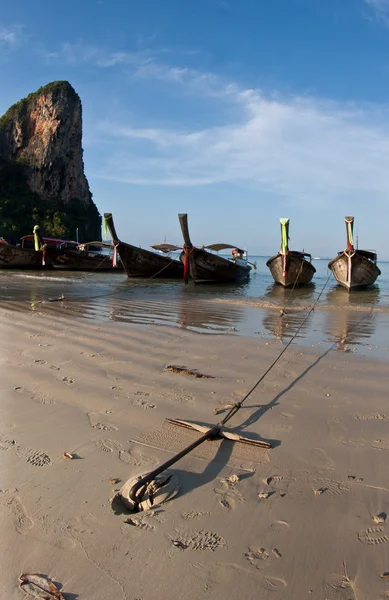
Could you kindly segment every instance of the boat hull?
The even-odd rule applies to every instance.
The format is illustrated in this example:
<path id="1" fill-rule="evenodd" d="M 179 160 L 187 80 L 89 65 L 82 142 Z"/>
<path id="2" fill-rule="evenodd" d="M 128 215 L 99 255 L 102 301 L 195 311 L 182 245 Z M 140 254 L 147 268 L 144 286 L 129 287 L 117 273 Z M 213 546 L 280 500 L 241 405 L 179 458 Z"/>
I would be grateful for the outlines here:
<path id="1" fill-rule="evenodd" d="M 316 271 L 315 267 L 300 254 L 291 252 L 286 257 L 286 273 L 284 277 L 283 268 L 283 258 L 281 253 L 279 253 L 270 258 L 266 263 L 275 282 L 285 287 L 299 286 L 309 284 L 311 281 Z"/>
<path id="2" fill-rule="evenodd" d="M 45 264 L 42 264 L 42 251 L 36 251 L 32 249 L 26 249 L 8 244 L 0 243 L 0 269 L 33 269 L 40 270 L 50 268 L 52 268 L 52 263 L 47 251 L 45 257 Z"/>
<path id="3" fill-rule="evenodd" d="M 120 241 L 118 238 L 111 213 L 104 213 L 104 220 L 106 225 L 111 232 L 112 240 L 117 249 L 124 269 L 128 277 L 133 278 L 150 278 L 177 279 L 183 277 L 183 266 L 180 261 L 167 256 L 163 256 L 142 248 Z"/>
<path id="4" fill-rule="evenodd" d="M 196 283 L 216 282 L 223 283 L 243 281 L 249 278 L 251 267 L 246 264 L 242 264 L 210 253 L 205 250 L 192 247 L 188 254 L 182 252 L 180 256 L 180 261 L 184 264 L 188 255 L 189 267 L 189 273 L 192 280 Z"/>
<path id="5" fill-rule="evenodd" d="M 125 271 L 128 277 L 137 278 L 135 277 L 148 278 L 162 278 L 169 279 L 173 278 L 177 279 L 183 277 L 183 265 L 177 260 L 151 252 L 123 242 L 119 242 L 117 248 L 119 254 Z"/>
<path id="6" fill-rule="evenodd" d="M 95 271 L 114 272 L 124 269 L 120 262 L 117 267 L 114 267 L 112 263 L 112 257 L 108 255 L 105 256 L 96 254 L 94 255 L 90 254 L 88 255 L 82 252 L 65 250 L 61 251 L 56 250 L 54 257 L 50 255 L 50 259 L 54 267 L 59 270 L 86 271 Z"/>
<path id="7" fill-rule="evenodd" d="M 357 251 L 350 255 L 346 252 L 341 253 L 328 263 L 328 267 L 332 272 L 335 278 L 341 286 L 349 290 L 364 288 L 374 284 L 381 272 L 377 265 L 371 260 Z"/>

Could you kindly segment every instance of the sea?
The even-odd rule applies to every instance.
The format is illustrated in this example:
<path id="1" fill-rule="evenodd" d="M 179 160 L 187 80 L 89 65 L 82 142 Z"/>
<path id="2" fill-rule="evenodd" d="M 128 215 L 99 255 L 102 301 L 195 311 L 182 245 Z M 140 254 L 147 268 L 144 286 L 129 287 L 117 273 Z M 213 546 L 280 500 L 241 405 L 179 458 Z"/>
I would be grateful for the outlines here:
<path id="1" fill-rule="evenodd" d="M 122 323 L 123 327 L 156 325 L 185 329 L 204 335 L 238 335 L 263 338 L 285 344 L 293 335 L 298 344 L 314 347 L 329 346 L 339 351 L 373 355 L 386 359 L 389 355 L 389 262 L 378 262 L 381 274 L 375 285 L 368 289 L 349 292 L 338 285 L 328 269 L 328 259 L 313 260 L 316 271 L 312 285 L 291 290 L 275 284 L 266 265 L 267 256 L 251 256 L 250 260 L 257 263 L 257 269 L 252 271 L 248 282 L 233 284 L 185 284 L 180 280 L 129 279 L 123 271 L 84 273 L 64 271 L 0 271 L 0 306 L 9 312 L 34 311 L 41 313 L 103 322 L 110 320 Z"/>

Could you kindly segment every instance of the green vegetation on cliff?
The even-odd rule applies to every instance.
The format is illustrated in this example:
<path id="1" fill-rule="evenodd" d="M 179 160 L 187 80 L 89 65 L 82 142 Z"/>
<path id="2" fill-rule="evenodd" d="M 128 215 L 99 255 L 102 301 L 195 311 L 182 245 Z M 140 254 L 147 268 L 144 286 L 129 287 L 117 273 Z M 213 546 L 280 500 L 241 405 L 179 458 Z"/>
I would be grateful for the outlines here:
<path id="1" fill-rule="evenodd" d="M 69 82 L 67 81 L 58 80 L 41 87 L 35 91 L 11 106 L 4 115 L 0 117 L 0 129 L 4 128 L 9 124 L 15 121 L 16 118 L 23 119 L 27 112 L 28 105 L 41 96 L 48 93 L 53 93 L 53 100 L 55 101 L 57 95 L 58 95 L 62 92 L 75 99 L 79 99 L 79 97 Z"/>
<path id="2" fill-rule="evenodd" d="M 68 239 L 75 239 L 77 227 L 80 241 L 91 241 L 95 239 L 100 239 L 101 234 L 100 227 L 101 220 L 96 206 L 92 203 L 87 208 L 76 199 L 71 200 L 65 207 L 62 202 L 45 200 L 31 190 L 27 182 L 23 166 L 15 162 L 6 161 L 0 158 L 0 237 L 17 239 L 32 232 L 34 224 L 40 225 L 40 234 Z M 97 224 L 91 227 L 90 223 Z"/>
<path id="3" fill-rule="evenodd" d="M 14 240 L 31 232 L 34 225 L 39 223 L 42 235 L 75 239 L 77 228 L 80 241 L 89 241 L 101 238 L 101 218 L 91 196 L 83 167 L 81 141 L 81 100 L 68 81 L 54 81 L 40 88 L 10 107 L 0 119 L 0 236 Z M 37 101 L 49 95 L 51 110 L 43 110 Z M 54 134 L 50 127 L 55 122 Z M 32 112 L 34 117 L 30 124 Z"/>

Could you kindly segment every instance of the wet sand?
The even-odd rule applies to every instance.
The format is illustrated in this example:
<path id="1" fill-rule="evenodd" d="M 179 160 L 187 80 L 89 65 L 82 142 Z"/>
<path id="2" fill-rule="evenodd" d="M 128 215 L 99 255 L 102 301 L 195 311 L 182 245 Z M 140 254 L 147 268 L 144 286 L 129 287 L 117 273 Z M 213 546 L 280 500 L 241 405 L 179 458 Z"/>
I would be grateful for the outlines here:
<path id="1" fill-rule="evenodd" d="M 387 599 L 388 581 L 380 576 L 389 571 L 389 468 L 387 357 L 374 358 L 341 351 L 338 344 L 292 345 L 230 423 L 232 429 L 249 437 L 271 441 L 273 448 L 268 451 L 227 441 L 208 442 L 174 466 L 182 484 L 180 494 L 168 504 L 140 515 L 114 514 L 110 500 L 117 489 L 130 477 L 149 470 L 195 439 L 195 434 L 164 424 L 165 416 L 213 424 L 224 414 L 222 407 L 241 399 L 278 354 L 282 345 L 277 336 L 200 335 L 184 329 L 92 321 L 38 309 L 29 313 L 9 307 L 0 314 L 1 415 L 0 422 L 1 490 L 1 598 L 26 598 L 17 588 L 19 575 L 24 572 L 44 573 L 63 586 L 64 599 L 160 600 L 166 598 L 273 598 L 329 600 Z M 165 370 L 168 364 L 187 366 L 214 378 L 198 378 Z M 63 458 L 64 451 L 76 456 L 71 462 Z"/>

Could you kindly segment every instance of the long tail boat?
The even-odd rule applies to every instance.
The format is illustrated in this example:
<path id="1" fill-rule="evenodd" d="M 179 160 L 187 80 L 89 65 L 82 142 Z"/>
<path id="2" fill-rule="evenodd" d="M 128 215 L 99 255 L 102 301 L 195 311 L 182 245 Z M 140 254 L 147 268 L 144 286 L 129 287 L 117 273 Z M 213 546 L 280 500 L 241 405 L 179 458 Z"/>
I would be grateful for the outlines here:
<path id="1" fill-rule="evenodd" d="M 354 225 L 354 217 L 346 215 L 345 220 L 347 236 L 347 244 L 345 250 L 339 252 L 337 256 L 328 263 L 328 267 L 332 272 L 339 284 L 349 290 L 367 287 L 373 284 L 381 273 L 377 265 L 377 255 L 375 251 L 367 250 L 361 250 L 354 247 L 353 231 Z"/>
<path id="2" fill-rule="evenodd" d="M 289 242 L 289 218 L 280 218 L 281 230 L 281 247 L 280 252 L 270 258 L 266 263 L 276 283 L 280 284 L 285 287 L 290 287 L 298 285 L 302 285 L 310 283 L 316 271 L 315 267 L 311 263 L 312 258 L 310 254 L 303 252 L 289 250 L 288 242 Z"/>
<path id="3" fill-rule="evenodd" d="M 66 242 L 61 245 L 54 255 L 50 255 L 50 259 L 54 267 L 59 270 L 84 271 L 95 271 L 114 272 L 118 270 L 123 270 L 122 262 L 117 260 L 117 252 L 116 247 L 112 244 L 98 241 L 86 242 L 88 243 Z"/>
<path id="4" fill-rule="evenodd" d="M 104 227 L 108 227 L 112 238 L 113 243 L 118 252 L 125 271 L 128 277 L 165 278 L 182 278 L 184 270 L 182 264 L 178 260 L 120 241 L 118 238 L 111 213 L 104 213 Z"/>
<path id="5" fill-rule="evenodd" d="M 183 251 L 179 257 L 184 266 L 184 281 L 188 284 L 189 275 L 195 283 L 210 282 L 234 282 L 248 279 L 251 268 L 247 260 L 247 255 L 245 251 L 229 244 L 213 244 L 200 248 L 194 247 L 191 241 L 189 233 L 187 214 L 178 214 L 184 241 Z M 230 259 L 212 253 L 209 251 L 217 251 L 231 249 L 232 251 Z"/>
<path id="6" fill-rule="evenodd" d="M 34 233 L 25 236 L 20 239 L 20 244 L 16 245 L 9 244 L 3 239 L 0 240 L 0 269 L 33 269 L 40 270 L 53 268 L 53 261 L 59 251 L 58 247 L 65 242 L 65 240 L 56 238 L 46 237 L 42 238 L 39 234 L 39 225 L 34 226 Z"/>
<path id="7" fill-rule="evenodd" d="M 45 248 L 37 251 L 33 249 L 27 249 L 22 247 L 9 244 L 1 240 L 0 247 L 0 269 L 40 269 L 53 268 L 50 259 L 47 257 Z"/>

